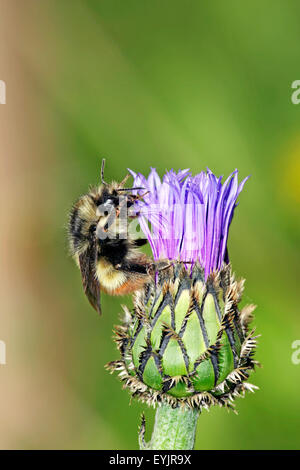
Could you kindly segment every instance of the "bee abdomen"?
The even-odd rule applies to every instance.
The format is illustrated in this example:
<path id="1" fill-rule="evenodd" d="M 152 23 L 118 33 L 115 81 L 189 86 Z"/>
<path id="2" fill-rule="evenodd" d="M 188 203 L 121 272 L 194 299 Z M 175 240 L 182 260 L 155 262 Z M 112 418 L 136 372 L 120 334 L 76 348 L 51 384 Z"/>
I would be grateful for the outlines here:
<path id="1" fill-rule="evenodd" d="M 142 289 L 149 280 L 147 277 L 137 277 L 133 280 L 129 280 L 129 279 L 122 285 L 114 291 L 114 295 L 127 295 L 137 291 L 138 290 Z"/>

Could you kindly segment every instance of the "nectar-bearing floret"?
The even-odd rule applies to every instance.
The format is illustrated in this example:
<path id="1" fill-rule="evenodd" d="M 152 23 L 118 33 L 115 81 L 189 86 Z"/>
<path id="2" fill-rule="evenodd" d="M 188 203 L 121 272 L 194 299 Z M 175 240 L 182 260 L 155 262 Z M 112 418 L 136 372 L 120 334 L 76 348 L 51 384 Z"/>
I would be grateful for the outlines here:
<path id="1" fill-rule="evenodd" d="M 257 363 L 253 358 L 256 341 L 255 331 L 248 332 L 254 306 L 249 306 L 239 311 L 238 305 L 242 296 L 244 281 L 237 281 L 232 273 L 227 254 L 227 236 L 237 199 L 246 180 L 238 184 L 236 170 L 222 185 L 221 178 L 216 178 L 210 171 L 191 177 L 189 170 L 167 172 L 162 182 L 153 168 L 148 179 L 139 174 L 134 174 L 136 186 L 143 187 L 149 192 L 144 197 L 142 216 L 140 222 L 152 248 L 155 260 L 169 260 L 169 266 L 157 272 L 153 280 L 135 294 L 133 312 L 126 311 L 124 325 L 116 328 L 116 339 L 122 358 L 109 364 L 109 369 L 119 371 L 120 377 L 133 394 L 149 404 L 168 403 L 174 407 L 180 404 L 203 409 L 215 404 L 232 407 L 233 399 L 248 390 L 253 391 L 256 387 L 247 382 L 250 372 Z M 148 206 L 149 214 L 158 213 L 161 217 L 161 223 L 152 224 L 152 232 L 149 227 L 145 207 Z"/>
<path id="2" fill-rule="evenodd" d="M 228 264 L 227 245 L 227 238 L 237 199 L 248 177 L 238 184 L 238 173 L 236 169 L 222 184 L 222 177 L 217 178 L 209 169 L 194 176 L 187 170 L 182 170 L 177 173 L 172 170 L 167 172 L 161 181 L 155 169 L 152 169 L 147 180 L 142 174 L 131 172 L 134 177 L 134 186 L 145 188 L 143 201 L 138 203 L 138 207 L 142 208 L 143 215 L 139 218 L 141 227 L 148 239 L 155 259 L 163 258 L 171 260 L 198 261 L 205 271 L 205 277 L 215 270 L 221 269 L 224 261 Z M 152 222 L 152 232 L 148 226 L 148 221 Z M 157 223 L 160 217 L 161 223 Z"/>

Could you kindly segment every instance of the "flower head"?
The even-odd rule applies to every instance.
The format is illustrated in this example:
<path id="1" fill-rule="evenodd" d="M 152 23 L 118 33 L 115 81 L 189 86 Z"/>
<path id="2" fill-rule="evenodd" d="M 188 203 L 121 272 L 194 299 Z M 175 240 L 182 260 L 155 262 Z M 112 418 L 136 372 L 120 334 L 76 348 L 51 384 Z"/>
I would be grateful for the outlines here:
<path id="1" fill-rule="evenodd" d="M 252 391 L 256 388 L 246 381 L 257 362 L 253 358 L 257 338 L 248 329 L 254 307 L 250 305 L 239 311 L 238 305 L 242 296 L 244 280 L 236 281 L 227 258 L 227 241 L 229 228 L 239 195 L 247 178 L 239 184 L 236 169 L 222 185 L 222 177 L 218 178 L 209 170 L 193 177 L 189 170 L 167 172 L 161 180 L 154 168 L 148 177 L 134 173 L 134 188 L 143 187 L 143 200 L 138 201 L 141 227 L 150 242 L 155 260 L 166 258 L 173 261 L 163 268 L 159 268 L 160 263 L 154 263 L 157 267 L 155 274 L 143 289 L 137 290 L 134 296 L 134 308 L 132 312 L 126 311 L 124 325 L 116 329 L 116 339 L 122 358 L 107 365 L 109 369 L 118 371 L 121 379 L 134 395 L 150 404 L 168 403 L 175 407 L 182 405 L 201 409 L 216 405 L 232 407 L 233 399 L 248 390 Z M 149 221 L 152 227 L 150 232 Z"/>
<path id="2" fill-rule="evenodd" d="M 227 247 L 228 232 L 238 197 L 247 179 L 238 184 L 238 173 L 236 169 L 222 184 L 222 177 L 218 178 L 208 169 L 193 177 L 188 169 L 176 172 L 172 170 L 165 173 L 162 181 L 153 167 L 147 179 L 140 173 L 131 172 L 134 178 L 134 187 L 144 187 L 146 191 L 143 202 L 139 203 L 141 210 L 140 223 L 141 227 L 148 239 L 155 259 L 164 258 L 175 260 L 194 262 L 198 261 L 205 271 L 205 278 L 214 271 L 221 269 L 224 261 L 228 263 Z M 153 226 L 150 232 L 148 221 Z"/>

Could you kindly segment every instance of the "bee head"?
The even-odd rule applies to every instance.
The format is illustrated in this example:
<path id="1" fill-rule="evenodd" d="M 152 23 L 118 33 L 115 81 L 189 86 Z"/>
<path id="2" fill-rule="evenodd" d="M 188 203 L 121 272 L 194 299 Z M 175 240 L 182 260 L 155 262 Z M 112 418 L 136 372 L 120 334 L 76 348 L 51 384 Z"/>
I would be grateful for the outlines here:
<path id="1" fill-rule="evenodd" d="M 105 160 L 103 160 L 101 170 L 101 183 L 99 187 L 91 188 L 90 192 L 80 198 L 74 205 L 70 213 L 69 224 L 68 228 L 71 252 L 78 255 L 87 249 L 90 243 L 97 237 L 100 243 L 108 237 L 114 238 L 118 237 L 122 234 L 121 239 L 127 231 L 127 224 L 128 218 L 136 218 L 132 210 L 130 215 L 128 209 L 133 207 L 135 202 L 142 197 L 132 194 L 132 189 L 144 189 L 142 188 L 123 188 L 129 176 L 128 174 L 120 183 L 114 182 L 109 184 L 104 181 L 104 168 Z"/>

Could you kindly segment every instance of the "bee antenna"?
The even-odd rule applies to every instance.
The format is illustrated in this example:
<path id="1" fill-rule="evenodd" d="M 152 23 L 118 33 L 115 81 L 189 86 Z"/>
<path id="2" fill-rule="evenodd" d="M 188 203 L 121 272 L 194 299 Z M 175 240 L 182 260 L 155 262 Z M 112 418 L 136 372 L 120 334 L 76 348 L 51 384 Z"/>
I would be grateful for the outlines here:
<path id="1" fill-rule="evenodd" d="M 104 157 L 102 160 L 101 168 L 101 172 L 100 176 L 101 182 L 102 184 L 107 185 L 107 184 L 104 180 L 104 175 L 105 163 L 106 161 Z"/>

